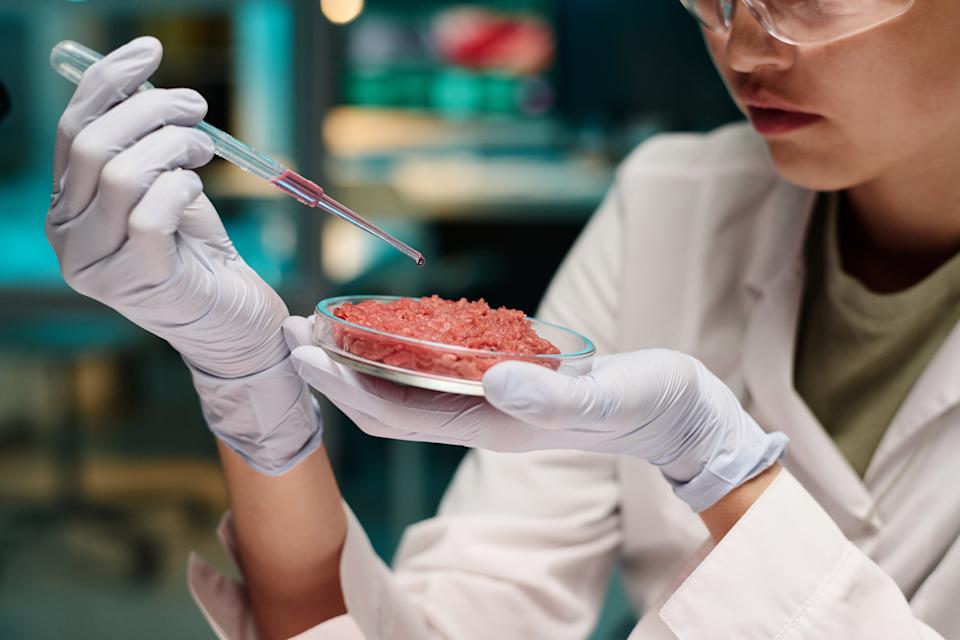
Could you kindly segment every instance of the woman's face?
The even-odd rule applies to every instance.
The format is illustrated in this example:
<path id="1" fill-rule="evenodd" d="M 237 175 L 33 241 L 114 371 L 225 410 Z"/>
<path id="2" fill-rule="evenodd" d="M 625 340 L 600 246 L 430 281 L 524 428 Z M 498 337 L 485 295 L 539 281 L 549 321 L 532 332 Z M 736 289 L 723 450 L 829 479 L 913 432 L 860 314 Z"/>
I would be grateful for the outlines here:
<path id="1" fill-rule="evenodd" d="M 738 5 L 732 29 L 726 34 L 703 32 L 709 51 L 735 101 L 765 138 L 778 171 L 790 182 L 815 190 L 841 190 L 901 171 L 928 167 L 943 171 L 943 163 L 960 163 L 960 0 L 920 0 L 904 15 L 864 33 L 827 44 L 794 46 L 775 40 L 757 22 L 742 3 Z M 783 114 L 784 110 L 808 115 Z"/>

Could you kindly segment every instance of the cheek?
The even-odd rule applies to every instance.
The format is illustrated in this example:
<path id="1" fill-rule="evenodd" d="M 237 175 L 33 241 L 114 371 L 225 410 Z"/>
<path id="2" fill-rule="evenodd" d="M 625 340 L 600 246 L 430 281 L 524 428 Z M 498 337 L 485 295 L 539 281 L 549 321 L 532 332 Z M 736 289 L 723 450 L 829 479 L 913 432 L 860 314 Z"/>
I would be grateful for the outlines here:
<path id="1" fill-rule="evenodd" d="M 895 72 L 888 67 L 882 74 L 883 63 L 866 48 L 861 50 L 848 42 L 819 47 L 801 48 L 797 53 L 794 66 L 780 78 L 792 96 L 806 108 L 824 116 L 824 120 L 805 131 L 801 130 L 792 135 L 766 140 L 778 172 L 788 180 L 803 187 L 823 191 L 840 190 L 864 182 L 894 161 L 894 150 L 903 148 L 902 131 L 896 124 L 903 117 L 902 106 L 890 74 Z"/>
<path id="2" fill-rule="evenodd" d="M 848 188 L 897 171 L 919 160 L 948 156 L 960 141 L 960 111 L 954 106 L 960 103 L 960 74 L 956 73 L 956 61 L 960 61 L 960 40 L 928 23 L 919 29 L 880 29 L 815 50 L 801 51 L 795 71 L 797 80 L 804 79 L 816 107 L 822 108 L 828 120 L 808 136 L 798 136 L 795 140 L 771 141 L 769 146 L 777 167 L 786 178 L 801 185 L 822 190 Z"/>
<path id="3" fill-rule="evenodd" d="M 791 67 L 777 70 L 758 69 L 752 75 L 827 118 L 823 123 L 800 135 L 768 139 L 768 146 L 778 170 L 786 179 L 805 187 L 822 190 L 842 189 L 866 182 L 920 157 L 937 158 L 944 149 L 960 148 L 960 74 L 956 72 L 960 56 L 960 4 L 957 0 L 920 0 L 906 16 L 863 34 L 823 46 L 797 48 Z M 739 75 L 725 64 L 726 37 L 704 30 L 704 42 L 716 68 L 729 90 Z"/>
<path id="4" fill-rule="evenodd" d="M 931 162 L 949 158 L 960 141 L 960 76 L 957 72 L 960 55 L 960 4 L 953 0 L 919 2 L 902 18 L 860 35 L 817 48 L 800 48 L 795 67 L 784 76 L 813 99 L 814 108 L 821 108 L 828 119 L 813 135 L 790 141 L 771 141 L 771 152 L 781 173 L 790 180 L 812 188 L 847 188 L 898 171 L 918 161 Z"/>

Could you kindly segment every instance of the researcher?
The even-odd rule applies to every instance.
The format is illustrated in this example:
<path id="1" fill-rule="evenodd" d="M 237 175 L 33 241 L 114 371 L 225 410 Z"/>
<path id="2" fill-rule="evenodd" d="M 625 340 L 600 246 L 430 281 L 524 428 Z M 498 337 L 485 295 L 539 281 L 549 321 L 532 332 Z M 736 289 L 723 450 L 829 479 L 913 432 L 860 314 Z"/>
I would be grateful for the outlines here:
<path id="1" fill-rule="evenodd" d="M 217 437 L 232 507 L 219 532 L 243 576 L 238 582 L 195 557 L 190 559 L 190 588 L 218 637 L 232 639 L 579 639 L 589 636 L 615 564 L 640 617 L 631 640 L 888 640 L 960 638 L 960 123 L 960 2 L 943 0 L 682 0 L 701 25 L 707 47 L 732 97 L 749 121 L 702 135 L 660 135 L 643 144 L 624 162 L 610 191 L 554 277 L 537 315 L 591 336 L 600 351 L 591 373 L 571 378 L 528 363 L 500 363 L 484 375 L 485 400 L 406 388 L 344 369 L 311 344 L 311 318 L 291 317 L 281 300 L 238 256 L 193 170 L 212 159 L 211 140 L 193 128 L 207 108 L 199 94 L 186 89 L 133 92 L 160 64 L 161 45 L 151 37 L 134 40 L 88 70 L 59 124 L 52 203 L 45 225 L 67 283 L 171 343 L 190 369 L 209 427 Z M 322 443 L 322 427 L 310 387 L 334 402 L 364 433 L 470 447 L 435 517 L 407 530 L 392 568 L 381 562 L 340 494 Z"/>

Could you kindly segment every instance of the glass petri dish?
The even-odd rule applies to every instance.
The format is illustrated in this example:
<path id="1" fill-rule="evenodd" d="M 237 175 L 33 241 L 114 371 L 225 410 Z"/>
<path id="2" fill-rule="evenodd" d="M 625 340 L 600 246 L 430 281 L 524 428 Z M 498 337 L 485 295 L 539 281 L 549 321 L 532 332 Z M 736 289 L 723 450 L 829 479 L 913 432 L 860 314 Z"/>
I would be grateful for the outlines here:
<path id="1" fill-rule="evenodd" d="M 314 326 L 314 340 L 336 361 L 364 373 L 405 385 L 437 391 L 483 397 L 482 373 L 495 364 L 505 360 L 520 360 L 538 364 L 568 375 L 580 375 L 590 371 L 595 353 L 593 342 L 576 332 L 558 325 L 533 318 L 527 318 L 538 335 L 554 344 L 562 353 L 533 355 L 477 349 L 412 338 L 371 328 L 335 317 L 334 310 L 346 303 L 355 304 L 370 300 L 386 303 L 401 299 L 397 296 L 356 295 L 328 298 L 317 304 Z"/>

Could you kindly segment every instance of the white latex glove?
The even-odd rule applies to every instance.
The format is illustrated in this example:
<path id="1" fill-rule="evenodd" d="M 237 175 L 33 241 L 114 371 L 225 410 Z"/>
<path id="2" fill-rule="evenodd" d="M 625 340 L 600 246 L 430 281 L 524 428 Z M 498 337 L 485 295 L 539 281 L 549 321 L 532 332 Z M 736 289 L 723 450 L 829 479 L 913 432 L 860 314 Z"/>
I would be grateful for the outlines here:
<path id="1" fill-rule="evenodd" d="M 310 393 L 293 369 L 279 326 L 288 313 L 283 301 L 238 255 L 193 169 L 211 161 L 214 146 L 207 135 L 193 128 L 206 114 L 207 104 L 197 92 L 187 89 L 135 91 L 159 66 L 163 48 L 155 38 L 138 38 L 89 68 L 59 122 L 54 164 L 54 189 L 46 223 L 47 237 L 56 252 L 64 279 L 74 289 L 115 309 L 136 324 L 168 341 L 183 357 L 190 367 L 210 429 L 261 471 L 278 474 L 291 466 L 319 443 L 319 424 Z"/>
<path id="2" fill-rule="evenodd" d="M 734 488 L 771 466 L 782 455 L 788 438 L 780 433 L 766 434 L 741 407 L 731 391 L 696 359 L 674 351 L 660 349 L 597 357 L 590 373 L 574 378 L 534 364 L 519 361 L 496 364 L 483 377 L 485 399 L 406 387 L 362 374 L 331 360 L 321 348 L 312 346 L 312 319 L 291 317 L 283 325 L 298 373 L 367 433 L 381 437 L 452 444 L 509 452 L 549 449 L 568 449 L 637 456 L 655 464 L 674 487 L 676 494 L 698 512 L 708 508 Z"/>

